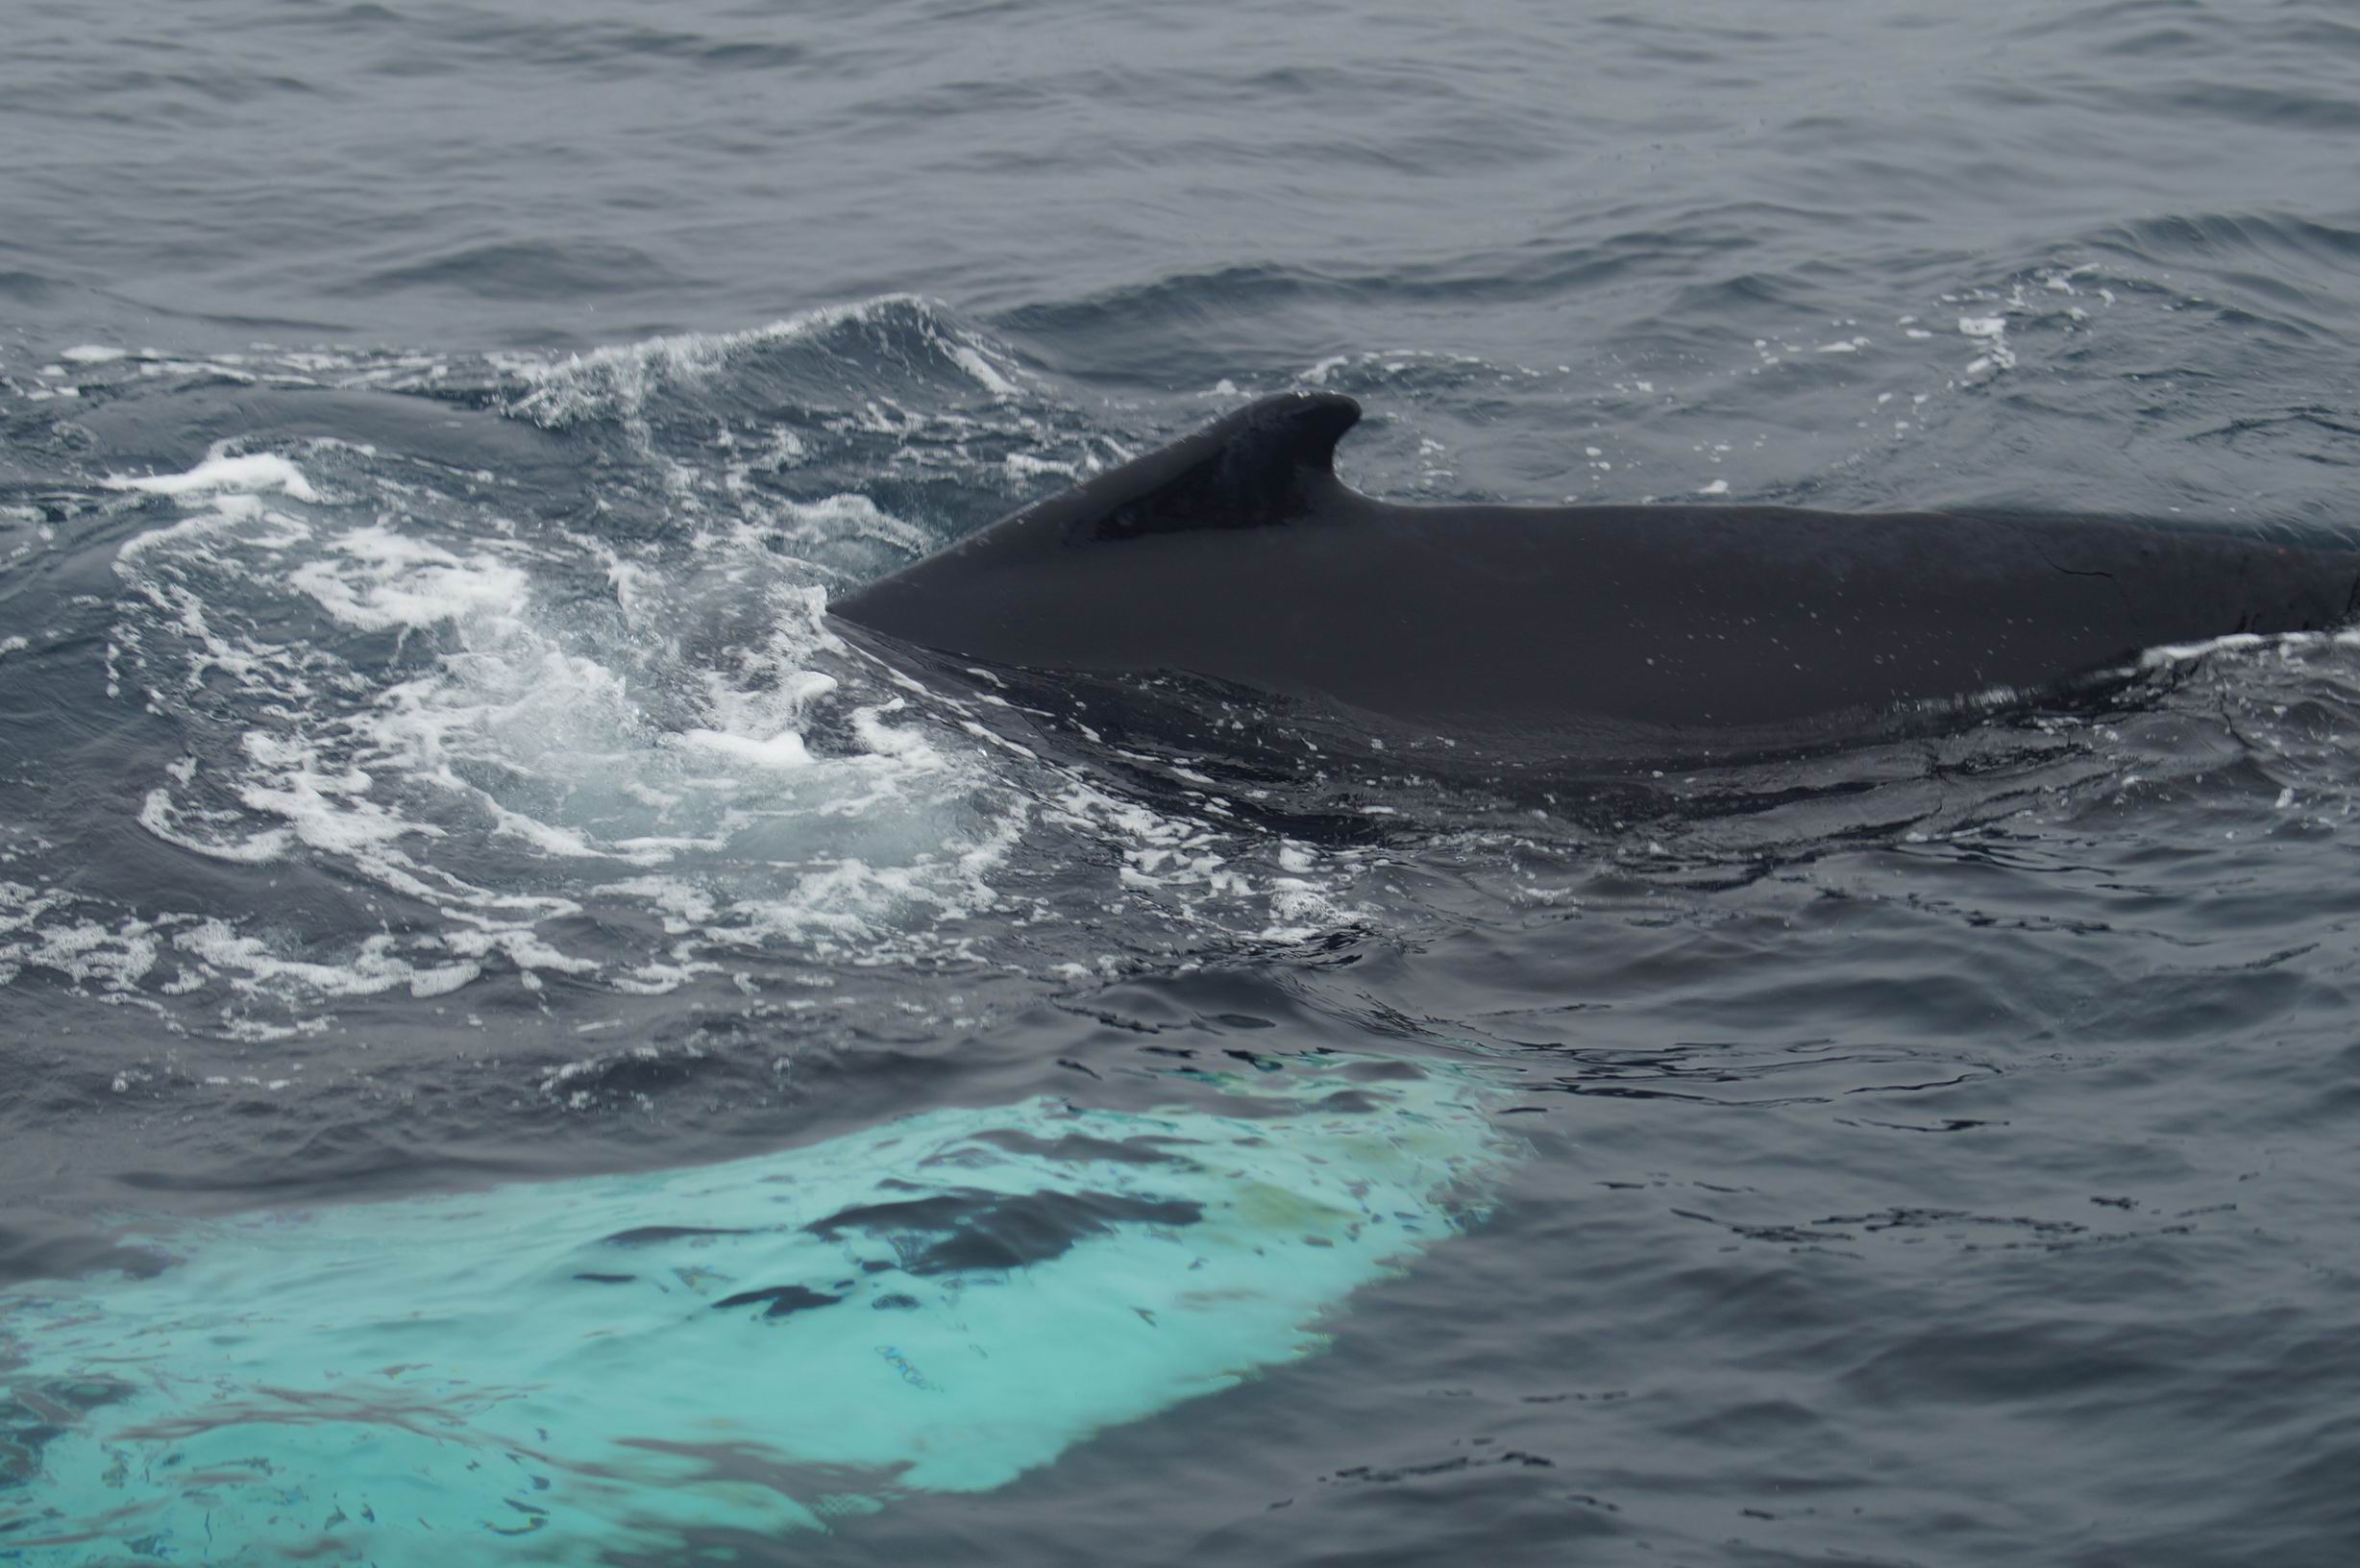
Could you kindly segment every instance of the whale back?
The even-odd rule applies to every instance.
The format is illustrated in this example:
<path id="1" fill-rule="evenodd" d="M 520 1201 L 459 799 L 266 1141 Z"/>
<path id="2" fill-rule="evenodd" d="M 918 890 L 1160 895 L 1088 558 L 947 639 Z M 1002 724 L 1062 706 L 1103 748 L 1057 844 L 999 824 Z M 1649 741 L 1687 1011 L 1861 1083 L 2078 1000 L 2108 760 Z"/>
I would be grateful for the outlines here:
<path id="1" fill-rule="evenodd" d="M 962 660 L 1104 681 L 1183 674 L 1279 699 L 1291 717 L 1325 713 L 1354 731 L 1399 724 L 1412 738 L 1624 765 L 1782 752 L 1949 725 L 1962 716 L 2117 683 L 2148 649 L 2234 634 L 2322 630 L 2346 623 L 2360 600 L 2360 554 L 2347 539 L 2298 541 L 2229 529 L 2078 515 L 1852 513 L 1760 505 L 1402 505 L 1356 494 L 1334 474 L 1334 449 L 1361 413 L 1348 397 L 1296 392 L 1253 404 L 1180 440 L 1034 504 L 831 605 L 845 623 Z"/>

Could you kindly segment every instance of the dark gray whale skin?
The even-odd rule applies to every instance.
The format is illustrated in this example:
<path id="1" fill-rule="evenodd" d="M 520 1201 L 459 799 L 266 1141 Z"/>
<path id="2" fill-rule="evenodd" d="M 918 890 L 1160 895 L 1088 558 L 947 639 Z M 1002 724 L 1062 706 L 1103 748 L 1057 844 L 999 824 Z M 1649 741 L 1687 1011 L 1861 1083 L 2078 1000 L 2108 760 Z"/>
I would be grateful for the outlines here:
<path id="1" fill-rule="evenodd" d="M 1333 473 L 1334 447 L 1361 415 L 1349 397 L 1305 392 L 1266 398 L 1176 442 L 1018 512 L 831 604 L 841 622 L 963 660 L 1098 681 L 1173 673 L 1239 687 L 1414 748 L 1424 739 L 1607 765 L 1737 759 L 1944 728 L 1997 702 L 2045 700 L 2118 679 L 2144 649 L 2236 633 L 2332 629 L 2360 609 L 2360 551 L 2345 539 L 2281 539 L 2218 528 L 2075 516 L 1830 512 L 1759 505 L 1399 505 L 1355 493 Z"/>

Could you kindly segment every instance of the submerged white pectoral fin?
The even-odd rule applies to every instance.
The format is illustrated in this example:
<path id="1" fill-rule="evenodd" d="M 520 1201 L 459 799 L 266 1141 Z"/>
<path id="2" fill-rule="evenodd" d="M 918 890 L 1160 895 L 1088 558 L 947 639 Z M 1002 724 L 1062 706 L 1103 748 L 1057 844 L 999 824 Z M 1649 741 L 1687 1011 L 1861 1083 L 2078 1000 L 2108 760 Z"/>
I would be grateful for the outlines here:
<path id="1" fill-rule="evenodd" d="M 457 1531 L 498 1561 L 572 1560 L 628 1542 L 647 1550 L 693 1526 L 774 1532 L 853 1515 L 898 1492 L 989 1490 L 1046 1462 L 1096 1431 L 1143 1417 L 1307 1353 L 1340 1302 L 1449 1231 L 1507 1158 L 1479 1079 L 1444 1069 L 1354 1087 L 1349 1112 L 1321 1101 L 1350 1064 L 1313 1057 L 1146 1117 L 1072 1110 L 1058 1102 L 932 1112 L 804 1149 L 685 1171 L 514 1186 L 479 1193 L 205 1223 L 174 1237 L 179 1263 L 148 1278 L 107 1277 L 0 1293 L 14 1363 L 0 1359 L 1 1543 L 27 1563 L 75 1563 L 92 1539 L 209 1562 L 270 1561 L 333 1542 L 389 1568 L 445 1560 Z M 1252 1097 L 1254 1115 L 1222 1115 L 1227 1095 Z"/>

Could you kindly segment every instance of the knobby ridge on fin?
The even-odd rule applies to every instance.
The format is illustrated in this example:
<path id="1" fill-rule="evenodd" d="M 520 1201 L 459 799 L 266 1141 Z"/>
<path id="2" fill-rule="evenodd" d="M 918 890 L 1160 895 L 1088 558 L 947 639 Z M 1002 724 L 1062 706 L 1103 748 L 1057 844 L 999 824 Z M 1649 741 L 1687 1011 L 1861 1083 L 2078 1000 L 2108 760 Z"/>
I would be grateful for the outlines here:
<path id="1" fill-rule="evenodd" d="M 1264 398 L 1197 432 L 1045 502 L 1035 512 L 1055 508 L 1059 532 L 1068 545 L 1213 528 L 1244 528 L 1283 525 L 1303 513 L 1312 485 L 1333 478 L 1334 448 L 1361 417 L 1361 406 L 1350 397 L 1327 392 L 1293 392 Z"/>

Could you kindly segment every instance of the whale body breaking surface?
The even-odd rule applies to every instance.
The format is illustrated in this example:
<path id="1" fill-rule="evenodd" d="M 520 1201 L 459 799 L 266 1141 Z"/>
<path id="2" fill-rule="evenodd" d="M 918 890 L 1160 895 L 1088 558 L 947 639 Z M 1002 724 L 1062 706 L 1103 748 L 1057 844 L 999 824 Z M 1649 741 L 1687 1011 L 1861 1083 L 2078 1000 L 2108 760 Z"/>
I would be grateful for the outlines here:
<path id="1" fill-rule="evenodd" d="M 2350 541 L 2066 514 L 1845 513 L 1762 505 L 1399 505 L 1356 493 L 1335 475 L 1334 450 L 1361 408 L 1337 393 L 1292 393 L 1263 399 L 1185 438 L 1050 497 L 831 603 L 840 623 L 941 654 L 1023 671 L 1116 681 L 1169 674 L 1203 677 L 1408 742 L 1471 742 L 1497 756 L 1603 768 L 1741 759 L 1934 730 L 2004 702 L 2064 698 L 2132 673 L 2145 649 L 2232 635 L 2328 630 L 2360 609 L 2360 550 Z"/>

